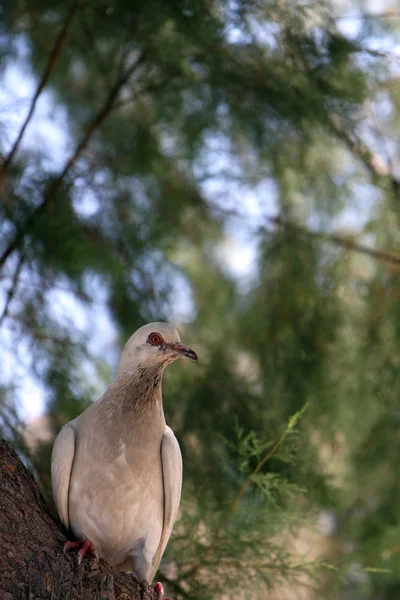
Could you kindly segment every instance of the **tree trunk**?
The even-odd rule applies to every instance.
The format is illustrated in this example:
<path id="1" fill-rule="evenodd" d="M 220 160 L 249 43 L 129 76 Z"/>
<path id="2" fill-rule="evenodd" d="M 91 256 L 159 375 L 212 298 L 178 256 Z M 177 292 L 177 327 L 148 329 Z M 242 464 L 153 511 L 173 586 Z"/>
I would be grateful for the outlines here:
<path id="1" fill-rule="evenodd" d="M 134 581 L 130 575 L 125 573 L 115 573 L 104 560 L 86 559 L 78 566 L 76 552 L 72 551 L 64 555 L 63 548 L 66 538 L 57 521 L 51 514 L 35 482 L 16 454 L 5 442 L 0 440 L 0 600 L 67 600 L 71 599 L 88 600 L 152 600 L 156 596 L 147 584 L 142 585 Z"/>

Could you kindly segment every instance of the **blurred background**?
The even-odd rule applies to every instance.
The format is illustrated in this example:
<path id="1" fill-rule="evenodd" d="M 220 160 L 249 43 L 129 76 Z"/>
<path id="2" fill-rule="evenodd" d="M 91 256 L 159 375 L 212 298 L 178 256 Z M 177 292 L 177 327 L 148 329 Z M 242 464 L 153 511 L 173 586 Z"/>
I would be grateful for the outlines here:
<path id="1" fill-rule="evenodd" d="M 145 321 L 172 321 L 200 358 L 198 366 L 181 361 L 166 371 L 164 382 L 165 413 L 181 444 L 184 460 L 184 488 L 180 516 L 158 575 L 175 600 L 246 598 L 274 600 L 394 600 L 400 598 L 400 32 L 399 0 L 117 0 L 6 0 L 0 7 L 0 431 L 32 469 L 49 501 L 50 446 L 60 427 L 100 396 L 112 379 L 122 345 Z"/>

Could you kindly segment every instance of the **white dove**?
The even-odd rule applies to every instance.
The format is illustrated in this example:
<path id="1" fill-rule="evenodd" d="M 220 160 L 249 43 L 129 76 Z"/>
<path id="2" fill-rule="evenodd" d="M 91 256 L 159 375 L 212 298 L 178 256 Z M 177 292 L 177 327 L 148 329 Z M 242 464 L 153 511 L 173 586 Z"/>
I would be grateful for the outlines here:
<path id="1" fill-rule="evenodd" d="M 54 500 L 62 523 L 79 541 L 66 543 L 66 548 L 81 547 L 78 556 L 79 563 L 88 551 L 95 551 L 117 570 L 133 571 L 140 581 L 152 582 L 170 536 L 179 508 L 182 480 L 182 459 L 179 445 L 173 432 L 166 424 L 163 409 L 161 385 L 162 374 L 166 366 L 182 356 L 197 361 L 196 353 L 181 342 L 178 332 L 169 324 L 158 322 L 143 326 L 132 335 L 123 349 L 115 378 L 102 397 L 75 419 L 62 428 L 55 441 L 52 454 L 52 484 Z"/>

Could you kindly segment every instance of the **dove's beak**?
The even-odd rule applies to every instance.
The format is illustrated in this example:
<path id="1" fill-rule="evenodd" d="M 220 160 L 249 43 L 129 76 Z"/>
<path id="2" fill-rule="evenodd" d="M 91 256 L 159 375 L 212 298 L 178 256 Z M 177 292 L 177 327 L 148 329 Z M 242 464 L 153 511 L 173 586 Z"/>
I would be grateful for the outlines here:
<path id="1" fill-rule="evenodd" d="M 191 348 L 186 345 L 181 343 L 177 343 L 173 344 L 172 343 L 168 345 L 170 346 L 169 347 L 176 352 L 179 356 L 197 361 L 198 359 L 197 355 L 196 354 Z"/>

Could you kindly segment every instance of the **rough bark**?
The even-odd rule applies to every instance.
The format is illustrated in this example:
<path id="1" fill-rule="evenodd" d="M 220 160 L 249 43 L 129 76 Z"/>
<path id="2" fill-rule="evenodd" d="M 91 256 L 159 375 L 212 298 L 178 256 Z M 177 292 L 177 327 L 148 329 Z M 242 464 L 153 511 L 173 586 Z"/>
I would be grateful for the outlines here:
<path id="1" fill-rule="evenodd" d="M 76 551 L 63 555 L 63 547 L 66 537 L 56 519 L 52 515 L 35 482 L 16 454 L 4 441 L 0 441 L 0 600 L 73 600 L 153 600 L 155 595 L 149 586 L 136 583 L 128 573 L 115 573 L 105 561 L 85 558 L 81 565 L 77 564 Z"/>

